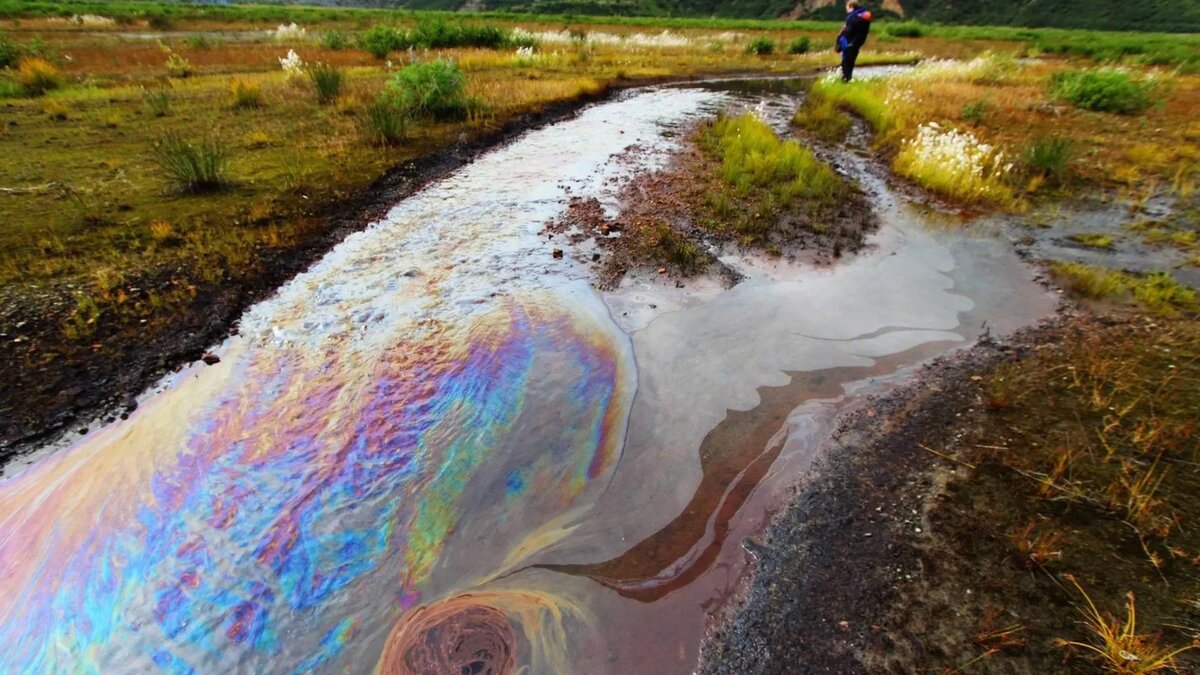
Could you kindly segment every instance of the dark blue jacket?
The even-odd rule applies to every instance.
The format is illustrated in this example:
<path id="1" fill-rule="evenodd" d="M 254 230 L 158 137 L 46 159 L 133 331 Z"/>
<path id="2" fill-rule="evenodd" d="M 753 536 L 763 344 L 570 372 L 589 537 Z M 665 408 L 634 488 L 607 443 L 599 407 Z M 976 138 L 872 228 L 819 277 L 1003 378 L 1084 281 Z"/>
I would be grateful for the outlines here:
<path id="1" fill-rule="evenodd" d="M 856 49 L 861 48 L 866 41 L 870 28 L 870 24 L 873 17 L 871 12 L 864 7 L 857 7 L 848 14 L 845 24 L 838 38 L 839 46 L 843 49 L 851 48 Z"/>

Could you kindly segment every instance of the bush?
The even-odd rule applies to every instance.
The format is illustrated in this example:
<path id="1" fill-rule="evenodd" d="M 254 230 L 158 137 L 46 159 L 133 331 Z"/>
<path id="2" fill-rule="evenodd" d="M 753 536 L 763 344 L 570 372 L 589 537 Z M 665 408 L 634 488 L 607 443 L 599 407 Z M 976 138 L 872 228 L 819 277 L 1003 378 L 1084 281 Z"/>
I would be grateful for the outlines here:
<path id="1" fill-rule="evenodd" d="M 64 78 L 61 72 L 54 66 L 42 58 L 24 58 L 19 62 L 17 70 L 17 80 L 27 96 L 39 96 L 51 90 L 59 88 L 64 82 Z"/>
<path id="2" fill-rule="evenodd" d="M 0 69 L 7 68 L 18 63 L 24 53 L 24 51 L 19 44 L 10 40 L 4 33 L 0 32 Z"/>
<path id="3" fill-rule="evenodd" d="M 191 34 L 187 39 L 187 43 L 190 48 L 196 50 L 207 50 L 211 48 L 211 44 L 204 34 Z"/>
<path id="4" fill-rule="evenodd" d="M 350 39 L 348 35 L 341 31 L 333 30 L 322 33 L 321 42 L 325 48 L 330 50 L 339 51 L 347 48 L 350 43 Z"/>
<path id="5" fill-rule="evenodd" d="M 408 117 L 406 112 L 389 92 L 384 91 L 366 108 L 363 126 L 363 130 L 372 142 L 381 145 L 392 145 L 403 139 L 407 127 Z"/>
<path id="6" fill-rule="evenodd" d="M 170 180 L 187 192 L 200 192 L 220 188 L 228 183 L 225 173 L 227 162 L 227 155 L 223 146 L 215 139 L 208 139 L 194 144 L 187 141 L 173 131 L 158 139 L 153 148 L 154 160 Z"/>
<path id="7" fill-rule="evenodd" d="M 1124 71 L 1108 68 L 1084 71 L 1060 71 L 1053 74 L 1050 81 L 1051 94 L 1055 97 L 1069 102 L 1081 109 L 1122 114 L 1136 114 L 1142 112 L 1155 102 L 1156 85 L 1152 79 L 1138 79 Z"/>
<path id="8" fill-rule="evenodd" d="M 324 63 L 317 63 L 310 66 L 306 72 L 313 84 L 317 95 L 317 99 L 320 104 L 326 104 L 335 100 L 340 93 L 343 82 L 343 73 L 337 67 Z"/>
<path id="9" fill-rule="evenodd" d="M 261 87 L 258 83 L 241 79 L 235 79 L 230 86 L 231 101 L 230 106 L 236 109 L 252 109 L 262 107 L 264 103 Z"/>
<path id="10" fill-rule="evenodd" d="M 360 47 L 378 59 L 384 59 L 394 50 L 398 49 L 404 41 L 404 35 L 398 30 L 390 26 L 380 25 L 375 25 L 360 35 L 359 42 Z"/>
<path id="11" fill-rule="evenodd" d="M 810 51 L 811 43 L 809 36 L 802 36 L 790 42 L 787 48 L 788 53 L 793 55 L 804 54 Z"/>
<path id="12" fill-rule="evenodd" d="M 454 62 L 439 60 L 408 65 L 395 73 L 389 86 L 389 92 L 398 106 L 411 117 L 431 117 L 437 119 L 456 119 L 464 117 L 471 103 L 465 94 L 466 77 Z"/>
<path id="13" fill-rule="evenodd" d="M 768 55 L 774 52 L 775 46 L 774 42 L 768 37 L 764 36 L 759 36 L 750 41 L 745 48 L 745 54 L 761 55 Z"/>
<path id="14" fill-rule="evenodd" d="M 1073 149 L 1072 141 L 1061 137 L 1045 137 L 1036 139 L 1026 146 L 1021 155 L 1022 165 L 1027 169 L 1051 178 L 1060 179 L 1066 175 L 1068 165 Z"/>

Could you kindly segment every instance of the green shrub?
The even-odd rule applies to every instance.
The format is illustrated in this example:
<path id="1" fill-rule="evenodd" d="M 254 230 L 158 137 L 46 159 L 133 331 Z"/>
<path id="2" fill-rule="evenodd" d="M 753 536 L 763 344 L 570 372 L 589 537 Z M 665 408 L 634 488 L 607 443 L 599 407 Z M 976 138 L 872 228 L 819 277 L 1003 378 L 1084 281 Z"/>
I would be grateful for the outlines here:
<path id="1" fill-rule="evenodd" d="M 307 75 L 313 84 L 317 95 L 317 99 L 320 104 L 327 104 L 336 99 L 340 92 L 343 82 L 343 73 L 337 67 L 324 63 L 318 63 L 308 66 Z"/>
<path id="2" fill-rule="evenodd" d="M 350 38 L 346 33 L 336 30 L 331 30 L 323 33 L 321 37 L 321 43 L 327 49 L 337 51 L 345 49 L 350 46 Z"/>
<path id="3" fill-rule="evenodd" d="M 1080 109 L 1123 114 L 1136 114 L 1142 112 L 1155 102 L 1156 84 L 1151 78 L 1139 79 L 1122 70 L 1107 68 L 1082 71 L 1060 71 L 1053 74 L 1050 81 L 1051 94 L 1055 97 L 1070 102 Z"/>
<path id="4" fill-rule="evenodd" d="M 923 37 L 927 32 L 926 27 L 917 22 L 902 22 L 898 23 L 885 25 L 883 32 L 894 37 L 911 38 Z"/>
<path id="5" fill-rule="evenodd" d="M 164 173 L 166 178 L 187 192 L 200 192 L 217 189 L 228 183 L 226 175 L 227 154 L 222 144 L 213 137 L 196 143 L 188 142 L 175 132 L 169 132 L 160 138 L 153 146 L 153 156 L 155 163 Z"/>
<path id="6" fill-rule="evenodd" d="M 388 90 L 398 106 L 411 117 L 429 117 L 437 119 L 461 119 L 467 112 L 471 103 L 465 94 L 466 78 L 455 62 L 440 60 L 412 64 L 399 70 L 394 74 Z"/>
<path id="7" fill-rule="evenodd" d="M 51 90 L 61 87 L 65 80 L 61 72 L 50 63 L 40 58 L 24 58 L 18 63 L 17 74 L 17 79 L 27 96 L 39 96 Z"/>
<path id="8" fill-rule="evenodd" d="M 191 34 L 187 39 L 187 44 L 191 49 L 200 50 L 206 50 L 210 48 L 211 44 L 204 34 Z"/>
<path id="9" fill-rule="evenodd" d="M 789 54 L 804 54 L 810 51 L 811 45 L 811 39 L 807 36 L 802 36 L 789 43 L 787 50 Z"/>
<path id="10" fill-rule="evenodd" d="M 384 25 L 375 25 L 360 35 L 359 40 L 360 47 L 378 59 L 384 59 L 394 50 L 399 49 L 404 40 L 404 34 L 400 31 L 393 27 Z"/>
<path id="11" fill-rule="evenodd" d="M 373 102 L 366 107 L 363 122 L 363 132 L 372 142 L 381 145 L 392 145 L 403 139 L 406 131 L 408 120 L 408 114 L 404 109 L 388 91 L 382 92 Z"/>
<path id="12" fill-rule="evenodd" d="M 24 53 L 24 51 L 20 45 L 10 39 L 2 32 L 0 32 L 0 70 L 14 65 L 19 62 Z"/>
<path id="13" fill-rule="evenodd" d="M 156 117 L 162 117 L 168 114 L 170 109 L 170 95 L 168 89 L 159 87 L 161 88 L 143 89 L 143 99 L 149 112 Z"/>
<path id="14" fill-rule="evenodd" d="M 1050 178 L 1060 179 L 1066 175 L 1073 148 L 1072 142 L 1068 139 L 1060 137 L 1043 137 L 1034 140 L 1024 148 L 1021 157 L 1022 164 L 1026 169 Z"/>
<path id="15" fill-rule="evenodd" d="M 963 120 L 975 124 L 981 124 L 985 115 L 991 106 L 987 101 L 981 100 L 977 100 L 963 105 L 961 109 L 960 116 Z"/>
<path id="16" fill-rule="evenodd" d="M 745 49 L 745 54 L 760 55 L 768 55 L 774 52 L 775 46 L 774 42 L 769 37 L 763 36 L 758 36 L 749 42 Z"/>

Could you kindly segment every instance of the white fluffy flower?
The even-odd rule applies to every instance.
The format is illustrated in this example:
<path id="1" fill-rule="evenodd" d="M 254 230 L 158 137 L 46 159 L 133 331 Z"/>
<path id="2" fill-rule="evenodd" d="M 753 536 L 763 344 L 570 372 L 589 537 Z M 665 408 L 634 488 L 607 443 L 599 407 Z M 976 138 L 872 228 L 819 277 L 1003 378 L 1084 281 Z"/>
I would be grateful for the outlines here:
<path id="1" fill-rule="evenodd" d="M 279 24 L 273 32 L 274 39 L 279 41 L 304 39 L 307 34 L 307 30 L 293 22 L 289 24 Z"/>
<path id="2" fill-rule="evenodd" d="M 281 67 L 288 79 L 302 77 L 304 73 L 305 64 L 294 50 L 289 49 L 285 57 L 281 57 L 278 59 Z"/>

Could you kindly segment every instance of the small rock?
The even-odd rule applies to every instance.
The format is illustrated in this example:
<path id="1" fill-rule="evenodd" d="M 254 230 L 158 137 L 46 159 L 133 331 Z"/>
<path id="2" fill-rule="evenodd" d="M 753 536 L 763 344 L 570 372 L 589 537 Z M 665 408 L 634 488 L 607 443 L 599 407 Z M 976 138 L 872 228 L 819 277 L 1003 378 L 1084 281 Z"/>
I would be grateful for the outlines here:
<path id="1" fill-rule="evenodd" d="M 556 259 L 561 259 L 564 254 L 563 250 L 558 248 L 554 248 L 552 252 L 552 256 Z"/>
<path id="2" fill-rule="evenodd" d="M 665 267 L 660 267 L 657 271 L 658 274 L 664 274 L 668 271 Z"/>
<path id="3" fill-rule="evenodd" d="M 202 355 L 201 360 L 207 365 L 214 365 L 220 362 L 220 358 L 216 355 L 209 352 L 207 352 Z"/>
<path id="4" fill-rule="evenodd" d="M 593 262 L 599 261 L 601 259 L 601 255 L 598 253 L 593 253 L 591 258 Z"/>

